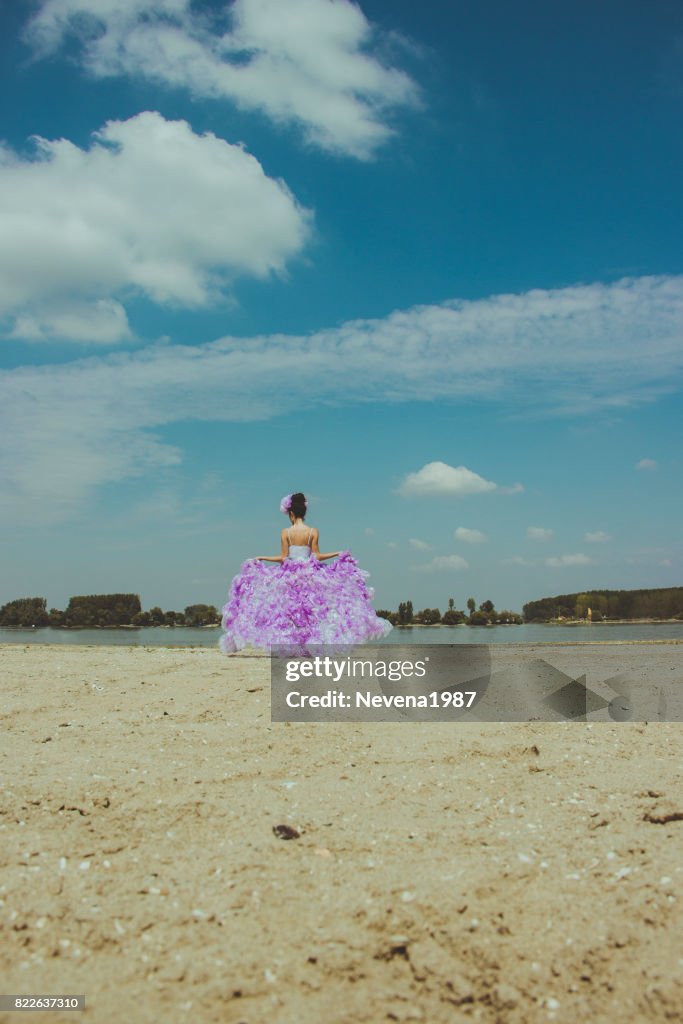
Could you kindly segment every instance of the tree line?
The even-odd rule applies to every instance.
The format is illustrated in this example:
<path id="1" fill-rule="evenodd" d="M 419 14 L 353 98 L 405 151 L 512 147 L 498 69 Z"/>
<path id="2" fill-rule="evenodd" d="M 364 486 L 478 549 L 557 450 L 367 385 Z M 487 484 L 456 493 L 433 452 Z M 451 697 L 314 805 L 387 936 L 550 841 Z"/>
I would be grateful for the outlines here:
<path id="1" fill-rule="evenodd" d="M 498 624 L 522 624 L 523 618 L 518 613 L 508 610 L 496 610 L 492 600 L 487 600 L 481 603 L 478 609 L 474 598 L 470 597 L 466 603 L 467 612 L 456 608 L 454 598 L 449 598 L 447 610 L 442 614 L 438 608 L 428 608 L 415 612 L 412 601 L 401 602 L 396 611 L 386 610 L 378 610 L 377 615 L 388 620 L 394 625 L 435 625 L 440 624 L 450 626 L 464 624 L 475 626 L 484 626 Z"/>
<path id="2" fill-rule="evenodd" d="M 182 612 L 164 611 L 157 606 L 143 612 L 139 596 L 135 594 L 109 594 L 71 597 L 65 610 L 51 608 L 48 612 L 46 599 L 42 597 L 22 598 L 9 602 L 0 608 L 0 627 L 20 627 L 85 628 L 175 626 L 198 627 L 220 624 L 221 616 L 215 606 L 203 604 L 189 605 Z"/>
<path id="3" fill-rule="evenodd" d="M 591 621 L 602 621 L 612 619 L 683 619 L 683 587 L 625 590 L 598 590 L 543 598 L 523 605 L 524 622 L 546 622 L 554 620 L 575 620 L 587 619 L 589 608 Z"/>

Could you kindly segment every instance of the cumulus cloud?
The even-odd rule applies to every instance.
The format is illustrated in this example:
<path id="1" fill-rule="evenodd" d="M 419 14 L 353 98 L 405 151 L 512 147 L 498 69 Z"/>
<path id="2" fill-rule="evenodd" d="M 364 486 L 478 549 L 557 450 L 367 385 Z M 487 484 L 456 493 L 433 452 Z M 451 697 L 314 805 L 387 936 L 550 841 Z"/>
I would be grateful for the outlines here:
<path id="1" fill-rule="evenodd" d="M 126 338 L 130 333 L 122 294 L 134 292 L 162 305 L 197 307 L 213 303 L 236 276 L 262 277 L 284 270 L 287 261 L 301 250 L 310 232 L 310 214 L 299 205 L 283 183 L 267 177 L 258 161 L 242 149 L 210 134 L 196 135 L 185 121 L 167 121 L 159 113 L 145 112 L 125 121 L 110 121 L 96 133 L 90 149 L 81 149 L 67 140 L 36 139 L 36 158 L 21 158 L 7 149 L 0 150 L 0 315 L 14 317 L 8 334 L 30 340 L 47 340 L 53 336 L 78 341 L 111 343 Z"/>
<path id="2" fill-rule="evenodd" d="M 611 395 L 629 393 L 633 402 L 654 399 L 661 388 L 676 387 L 683 367 L 683 276 L 582 287 L 411 309 L 377 320 L 352 321 L 305 336 L 230 338 L 192 346 L 165 344 L 42 368 L 26 366 L 0 373 L 0 470 L 8 484 L 0 490 L 5 516 L 24 522 L 29 514 L 43 520 L 71 513 L 98 486 L 153 469 L 180 456 L 161 439 L 160 430 L 182 420 L 231 421 L 263 420 L 295 410 L 318 408 L 327 404 L 503 400 L 510 406 L 555 416 L 606 408 Z M 466 469 L 438 464 L 431 476 L 419 470 L 417 487 L 458 495 L 469 482 L 476 493 L 501 493 L 501 488 Z"/>
<path id="3" fill-rule="evenodd" d="M 548 542 L 553 536 L 554 532 L 552 529 L 533 526 L 527 527 L 527 538 L 539 542 Z"/>
<path id="4" fill-rule="evenodd" d="M 431 545 L 419 539 L 413 538 L 409 539 L 409 543 L 413 548 L 417 550 L 424 551 L 431 550 Z"/>
<path id="5" fill-rule="evenodd" d="M 556 568 L 579 566 L 584 566 L 592 564 L 591 559 L 583 553 L 578 553 L 574 554 L 565 554 L 560 556 L 545 558 L 545 565 L 549 567 Z"/>
<path id="6" fill-rule="evenodd" d="M 11 329 L 6 337 L 28 341 L 48 341 L 54 338 L 61 338 L 91 344 L 113 344 L 132 337 L 125 308 L 118 301 L 110 299 L 93 300 L 89 303 L 75 299 L 71 301 L 56 300 L 41 303 L 33 310 L 16 315 Z"/>
<path id="7" fill-rule="evenodd" d="M 462 527 L 457 527 L 454 533 L 455 539 L 466 543 L 472 543 L 474 544 L 486 542 L 488 538 L 486 534 L 479 530 Z"/>
<path id="8" fill-rule="evenodd" d="M 408 497 L 450 496 L 461 497 L 467 495 L 483 493 L 496 490 L 496 484 L 486 480 L 465 466 L 454 467 L 439 461 L 426 464 L 417 472 L 407 474 L 398 489 L 398 493 Z"/>
<path id="9" fill-rule="evenodd" d="M 643 458 L 636 464 L 635 469 L 643 471 L 651 471 L 657 469 L 658 464 L 655 460 L 648 458 Z"/>
<path id="10" fill-rule="evenodd" d="M 589 543 L 602 543 L 610 541 L 612 539 L 611 535 L 601 530 L 593 532 L 586 532 L 584 535 L 584 540 Z"/>
<path id="11" fill-rule="evenodd" d="M 469 563 L 463 558 L 456 554 L 451 555 L 443 555 L 434 557 L 431 561 L 425 564 L 413 567 L 414 571 L 427 572 L 458 571 L 469 569 Z"/>
<path id="12" fill-rule="evenodd" d="M 195 97 L 226 101 L 244 110 L 260 112 L 276 123 L 298 125 L 309 142 L 328 150 L 366 159 L 392 134 L 388 119 L 393 110 L 417 104 L 419 91 L 409 75 L 382 60 L 382 38 L 355 3 L 343 0 L 243 0 L 199 10 L 191 0 L 45 0 L 28 25 L 25 37 L 39 57 L 49 56 L 75 41 L 84 68 L 95 77 L 130 75 L 173 88 L 185 88 Z"/>

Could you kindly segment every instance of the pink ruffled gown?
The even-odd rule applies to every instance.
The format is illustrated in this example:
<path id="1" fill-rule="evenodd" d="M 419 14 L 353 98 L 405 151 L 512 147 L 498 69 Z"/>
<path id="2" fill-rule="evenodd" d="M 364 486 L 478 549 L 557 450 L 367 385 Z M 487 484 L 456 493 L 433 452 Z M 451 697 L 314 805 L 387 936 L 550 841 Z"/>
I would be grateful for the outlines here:
<path id="1" fill-rule="evenodd" d="M 347 550 L 334 560 L 321 562 L 313 555 L 310 545 L 290 545 L 287 558 L 281 563 L 269 563 L 253 559 L 245 561 L 231 584 L 228 599 L 222 610 L 223 633 L 218 644 L 226 654 L 247 647 L 266 649 L 288 645 L 304 655 L 320 645 L 351 645 L 381 639 L 393 629 L 388 621 L 377 616 L 372 605 L 373 590 L 364 583 L 368 575 Z"/>

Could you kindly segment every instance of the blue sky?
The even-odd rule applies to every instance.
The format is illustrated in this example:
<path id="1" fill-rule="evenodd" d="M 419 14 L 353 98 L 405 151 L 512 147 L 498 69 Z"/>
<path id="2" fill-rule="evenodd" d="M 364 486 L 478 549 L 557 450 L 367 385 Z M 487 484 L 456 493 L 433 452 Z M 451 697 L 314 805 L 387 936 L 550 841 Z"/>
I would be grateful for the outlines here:
<path id="1" fill-rule="evenodd" d="M 379 607 L 464 604 L 469 596 L 514 609 L 539 596 L 585 589 L 682 585 L 681 384 L 683 365 L 683 10 L 678 3 L 425 3 L 331 0 L 209 0 L 19 0 L 0 9 L 0 335 L 0 519 L 4 544 L 0 600 L 39 594 L 61 607 L 71 594 L 133 590 L 147 607 L 223 601 L 230 578 L 249 555 L 276 552 L 282 494 L 303 488 L 325 548 L 350 548 L 371 573 Z"/>

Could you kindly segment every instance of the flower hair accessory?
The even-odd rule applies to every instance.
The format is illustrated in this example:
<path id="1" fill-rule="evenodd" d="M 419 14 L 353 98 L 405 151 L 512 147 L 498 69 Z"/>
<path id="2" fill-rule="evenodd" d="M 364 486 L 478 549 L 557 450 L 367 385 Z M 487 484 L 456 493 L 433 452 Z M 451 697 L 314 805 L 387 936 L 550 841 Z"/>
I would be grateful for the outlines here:
<path id="1" fill-rule="evenodd" d="M 281 500 L 280 505 L 280 511 L 284 514 L 288 514 L 291 508 L 292 500 L 292 494 L 288 494 Z"/>

